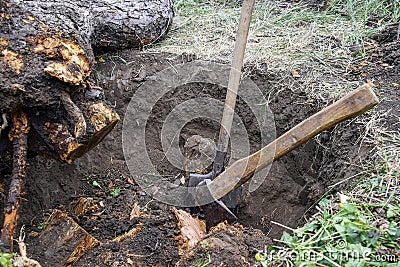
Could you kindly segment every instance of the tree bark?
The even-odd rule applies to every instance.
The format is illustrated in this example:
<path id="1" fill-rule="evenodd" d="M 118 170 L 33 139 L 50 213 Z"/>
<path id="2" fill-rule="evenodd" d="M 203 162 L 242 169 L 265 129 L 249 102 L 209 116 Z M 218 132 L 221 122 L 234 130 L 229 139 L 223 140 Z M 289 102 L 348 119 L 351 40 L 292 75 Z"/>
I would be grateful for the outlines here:
<path id="1" fill-rule="evenodd" d="M 0 114 L 10 118 L 10 114 L 18 110 L 25 110 L 32 123 L 32 134 L 35 141 L 34 149 L 41 153 L 69 162 L 81 156 L 101 141 L 119 120 L 119 116 L 105 100 L 103 89 L 91 85 L 91 71 L 95 61 L 93 50 L 98 51 L 131 47 L 139 47 L 158 40 L 165 34 L 172 20 L 173 10 L 171 0 L 141 0 L 131 1 L 101 0 L 85 2 L 72 0 L 32 1 L 0 1 Z"/>
<path id="2" fill-rule="evenodd" d="M 39 19 L 45 22 L 48 26 L 79 35 L 86 44 L 91 46 L 95 51 L 139 47 L 159 40 L 164 36 L 172 22 L 173 14 L 173 4 L 172 0 L 97 0 L 91 1 L 69 0 L 53 0 L 49 1 L 39 0 L 15 0 L 16 3 L 23 6 Z"/>

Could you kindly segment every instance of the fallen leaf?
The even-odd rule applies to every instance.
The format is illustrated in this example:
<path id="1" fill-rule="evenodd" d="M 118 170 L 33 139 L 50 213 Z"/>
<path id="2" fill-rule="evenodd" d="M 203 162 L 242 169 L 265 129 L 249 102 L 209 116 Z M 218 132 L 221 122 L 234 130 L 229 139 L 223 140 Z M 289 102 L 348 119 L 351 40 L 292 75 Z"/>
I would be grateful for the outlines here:
<path id="1" fill-rule="evenodd" d="M 322 82 L 322 84 L 326 87 L 330 87 L 333 85 L 331 84 L 326 82 Z"/>
<path id="2" fill-rule="evenodd" d="M 194 218 L 188 213 L 182 210 L 178 210 L 172 207 L 172 211 L 175 215 L 178 220 L 178 227 L 180 231 L 180 235 L 175 239 L 180 241 L 178 246 L 179 254 L 182 255 L 186 253 L 190 250 L 196 246 L 196 244 L 204 238 L 206 234 L 206 230 L 205 223 L 198 218 Z"/>
<path id="3" fill-rule="evenodd" d="M 132 207 L 132 209 L 130 215 L 130 220 L 132 220 L 134 218 L 140 217 L 141 211 L 140 212 L 140 207 L 137 202 L 135 202 Z"/>
<path id="4" fill-rule="evenodd" d="M 127 258 L 127 262 L 128 264 L 133 266 L 134 264 L 135 263 L 131 260 L 133 259 Z"/>
<path id="5" fill-rule="evenodd" d="M 136 185 L 135 184 L 132 177 L 128 177 L 127 180 L 128 183 L 132 185 Z"/>
<path id="6" fill-rule="evenodd" d="M 374 43 L 373 45 L 369 45 L 364 47 L 364 50 L 368 50 L 376 48 L 376 46 Z"/>
<path id="7" fill-rule="evenodd" d="M 382 63 L 381 66 L 384 67 L 388 67 L 390 65 L 386 63 Z"/>
<path id="8" fill-rule="evenodd" d="M 291 72 L 291 73 L 294 78 L 300 78 L 301 76 L 300 75 L 296 70 L 292 69 Z"/>

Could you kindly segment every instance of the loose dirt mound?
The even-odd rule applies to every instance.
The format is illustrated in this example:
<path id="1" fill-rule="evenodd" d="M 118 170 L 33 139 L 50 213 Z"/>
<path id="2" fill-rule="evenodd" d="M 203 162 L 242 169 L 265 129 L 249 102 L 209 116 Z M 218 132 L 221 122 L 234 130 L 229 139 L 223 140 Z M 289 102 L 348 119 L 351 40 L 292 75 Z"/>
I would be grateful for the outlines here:
<path id="1" fill-rule="evenodd" d="M 46 266 L 60 266 L 46 255 L 46 249 L 53 244 L 40 244 L 40 233 L 51 210 L 56 208 L 66 212 L 82 227 L 103 244 L 92 250 L 79 261 L 75 266 L 173 266 L 179 261 L 177 237 L 179 233 L 176 219 L 168 206 L 151 199 L 134 181 L 125 164 L 121 142 L 122 123 L 120 123 L 103 142 L 86 156 L 69 165 L 37 157 L 30 158 L 29 178 L 26 183 L 26 193 L 21 212 L 21 225 L 27 225 L 28 254 Z M 244 190 L 239 211 L 239 223 L 243 225 L 218 227 L 191 253 L 182 256 L 181 266 L 188 266 L 201 260 L 207 254 L 211 255 L 212 266 L 242 266 L 244 262 L 253 263 L 255 253 L 271 243 L 270 237 L 278 238 L 284 229 L 269 224 L 271 220 L 293 227 L 297 225 L 308 205 L 319 198 L 328 186 L 356 172 L 357 160 L 363 157 L 363 148 L 359 149 L 357 141 L 363 129 L 353 123 L 342 124 L 312 140 L 274 163 L 264 183 L 258 190 L 251 194 Z M 106 96 L 122 117 L 133 94 L 146 79 L 155 79 L 158 71 L 177 64 L 191 61 L 194 57 L 186 55 L 150 54 L 127 50 L 117 55 L 103 57 L 105 62 L 98 65 L 96 73 L 97 83 L 105 89 Z M 281 82 L 279 74 L 266 71 L 255 71 L 251 77 L 265 95 L 270 97 L 270 107 L 274 114 L 278 136 L 328 104 L 312 98 L 301 91 L 302 86 L 294 78 L 283 82 L 291 85 L 292 90 L 277 91 L 275 84 Z M 177 104 L 184 99 L 196 97 L 199 90 L 219 99 L 224 99 L 224 89 L 207 84 L 190 84 L 182 87 L 169 97 L 169 104 Z M 183 141 L 193 133 L 212 138 L 218 135 L 218 125 L 212 122 L 199 120 L 186 125 L 182 134 Z M 244 104 L 239 101 L 238 113 L 247 119 L 252 149 L 259 148 L 259 132 Z M 157 131 L 151 132 L 146 138 L 153 161 L 159 163 L 162 150 Z M 154 125 L 168 113 L 169 107 L 160 101 L 155 109 Z M 163 174 L 176 174 L 176 169 L 166 162 L 158 165 Z M 77 212 L 77 203 L 86 203 L 84 212 Z M 133 229 L 140 229 L 130 236 L 115 240 Z"/>

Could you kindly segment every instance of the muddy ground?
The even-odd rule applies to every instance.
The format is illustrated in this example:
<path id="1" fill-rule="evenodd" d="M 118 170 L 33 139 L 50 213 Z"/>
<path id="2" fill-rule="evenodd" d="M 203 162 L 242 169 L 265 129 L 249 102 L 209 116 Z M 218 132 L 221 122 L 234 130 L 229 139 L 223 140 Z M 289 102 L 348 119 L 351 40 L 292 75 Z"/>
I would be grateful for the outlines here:
<path id="1" fill-rule="evenodd" d="M 101 242 L 100 246 L 90 250 L 73 266 L 191 266 L 201 261 L 207 261 L 209 255 L 212 262 L 207 266 L 253 266 L 255 253 L 273 243 L 272 238 L 278 238 L 284 229 L 270 223 L 274 221 L 292 227 L 302 223 L 302 218 L 307 208 L 322 196 L 329 186 L 358 172 L 361 161 L 368 159 L 372 153 L 368 144 L 361 142 L 365 129 L 364 125 L 353 120 L 339 125 L 313 139 L 274 163 L 263 185 L 251 195 L 244 189 L 239 209 L 239 219 L 237 225 L 216 227 L 191 253 L 179 254 L 177 221 L 169 206 L 152 199 L 135 183 L 125 164 L 121 143 L 122 122 L 93 150 L 70 165 L 32 155 L 29 160 L 29 174 L 22 203 L 20 225 L 26 225 L 28 256 L 38 260 L 44 266 L 62 266 L 55 257 L 46 252 L 55 244 L 51 242 L 42 243 L 41 233 L 46 229 L 45 222 L 54 209 L 62 210 L 70 216 L 84 229 Z M 104 55 L 96 70 L 98 85 L 104 88 L 107 99 L 114 105 L 122 119 L 130 99 L 146 79 L 154 79 L 159 71 L 172 66 L 194 60 L 195 56 L 137 52 L 133 50 L 126 50 L 112 55 Z M 273 71 L 264 66 L 252 72 L 250 76 L 265 95 L 271 96 L 269 105 L 275 116 L 276 130 L 278 136 L 328 104 L 306 94 L 303 85 L 294 78 L 280 79 L 287 76 Z M 377 37 L 378 47 L 371 52 L 370 64 L 347 78 L 360 81 L 373 80 L 382 102 L 377 108 L 388 111 L 384 124 L 389 129 L 397 130 L 400 95 L 398 73 L 400 69 L 399 41 L 395 42 L 395 34 L 389 32 L 386 36 Z M 192 84 L 177 89 L 174 95 L 169 96 L 169 104 L 158 103 L 154 125 L 168 113 L 169 106 L 198 95 L 198 89 L 213 97 L 224 100 L 224 89 L 207 84 Z M 181 134 L 183 140 L 193 133 L 207 137 L 216 138 L 219 126 L 209 121 L 197 121 L 187 125 Z M 160 129 L 153 127 L 146 139 L 149 146 L 148 151 L 154 162 L 158 164 L 162 150 L 158 136 Z M 239 114 L 249 120 L 248 129 L 253 148 L 257 148 L 260 133 L 251 122 L 254 118 L 248 118 L 246 110 L 239 102 Z M 81 198 L 89 199 L 93 205 L 82 214 L 74 214 L 73 203 Z M 134 236 L 118 242 L 113 239 L 139 226 L 143 229 Z M 177 170 L 166 162 L 159 166 L 166 175 L 175 175 Z M 140 208 L 140 217 L 130 218 L 135 202 Z M 349 180 L 334 190 L 344 189 L 353 181 Z M 4 181 L 9 182 L 9 174 L 4 174 Z M 280 90 L 286 86 L 292 90 Z"/>

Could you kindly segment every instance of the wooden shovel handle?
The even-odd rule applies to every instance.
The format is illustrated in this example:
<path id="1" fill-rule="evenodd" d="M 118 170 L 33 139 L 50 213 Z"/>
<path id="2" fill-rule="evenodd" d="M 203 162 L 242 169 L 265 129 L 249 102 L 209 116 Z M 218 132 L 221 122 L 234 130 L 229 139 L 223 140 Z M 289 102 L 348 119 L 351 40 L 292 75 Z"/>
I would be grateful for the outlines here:
<path id="1" fill-rule="evenodd" d="M 258 171 L 302 144 L 321 132 L 340 122 L 357 116 L 365 112 L 375 106 L 379 101 L 371 88 L 368 84 L 364 84 L 329 106 L 303 121 L 287 132 L 260 150 L 249 156 L 241 159 L 235 162 L 211 182 L 209 188 L 214 197 L 218 199 L 224 196 L 240 186 L 250 179 L 252 175 Z"/>
<path id="2" fill-rule="evenodd" d="M 222 119 L 221 120 L 221 126 L 220 130 L 217 150 L 221 152 L 227 152 L 229 140 L 236 102 L 237 95 L 240 83 L 241 73 L 247 41 L 251 19 L 254 6 L 255 0 L 245 0 L 242 7 L 238 31 L 237 33 L 231 68 L 230 71 L 227 91 Z"/>

